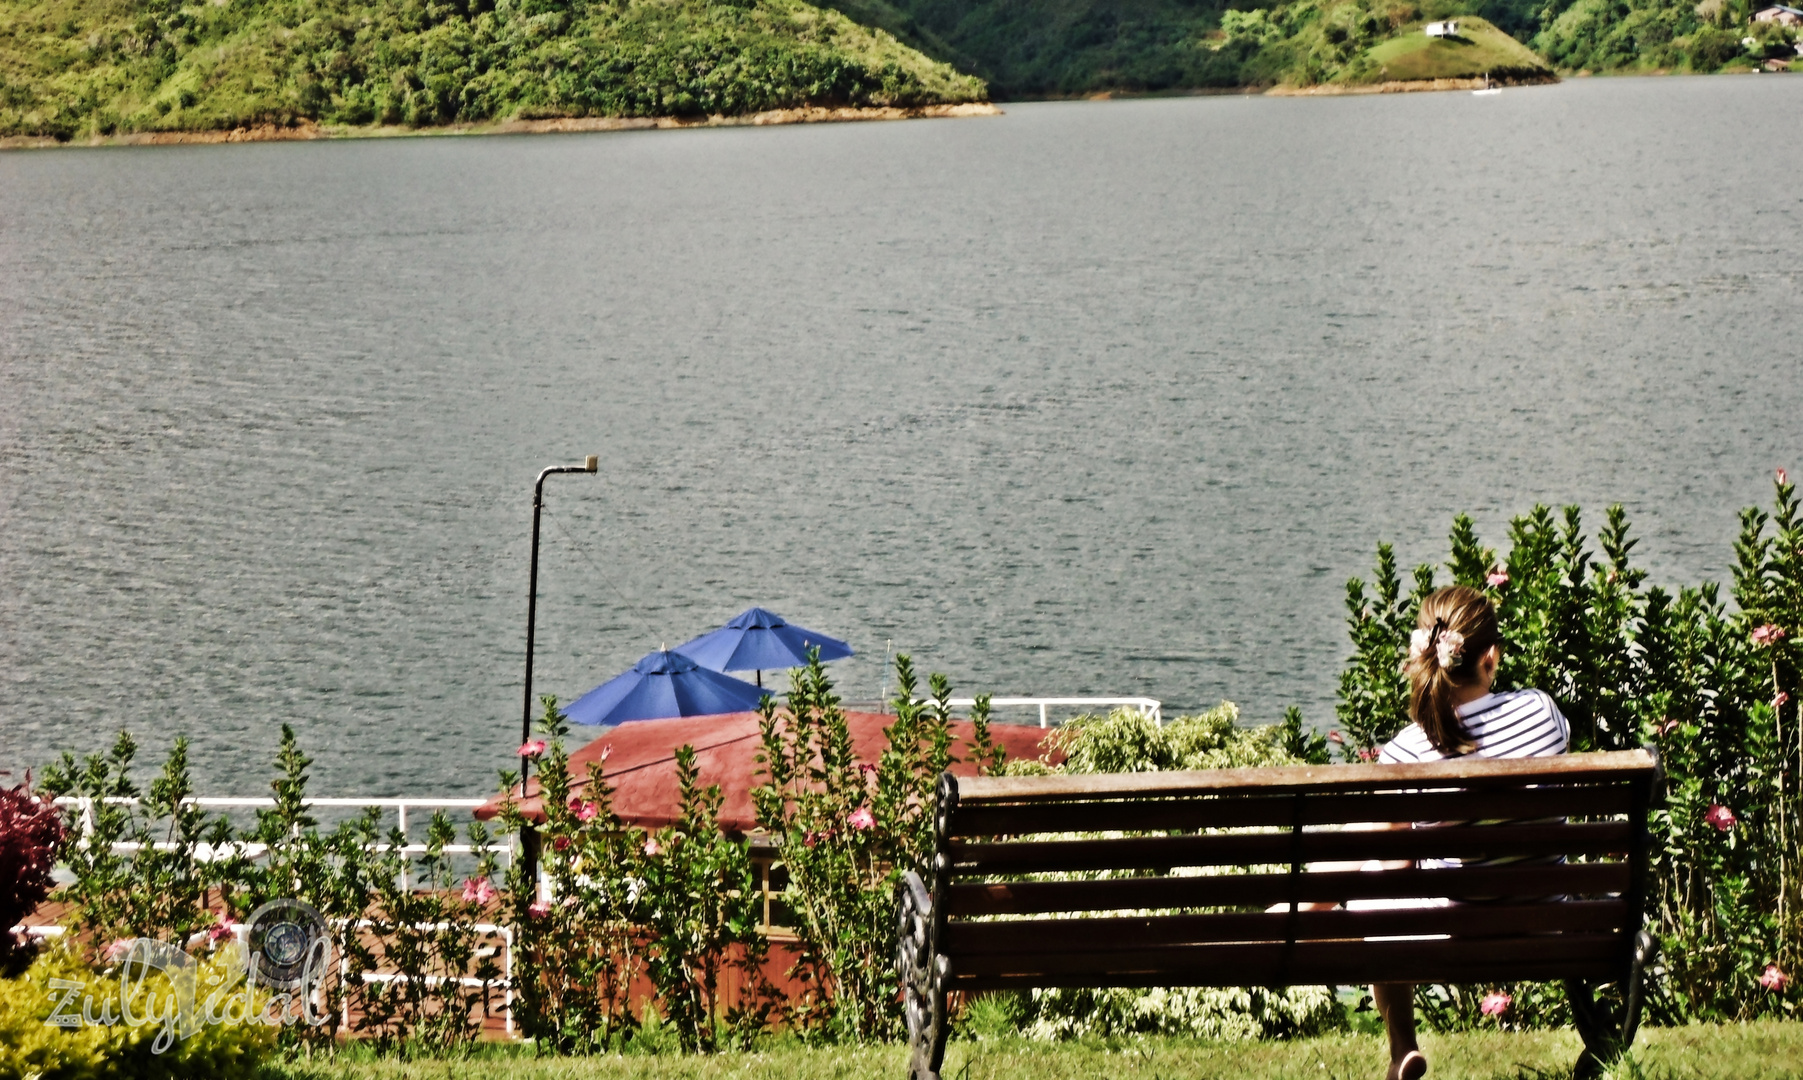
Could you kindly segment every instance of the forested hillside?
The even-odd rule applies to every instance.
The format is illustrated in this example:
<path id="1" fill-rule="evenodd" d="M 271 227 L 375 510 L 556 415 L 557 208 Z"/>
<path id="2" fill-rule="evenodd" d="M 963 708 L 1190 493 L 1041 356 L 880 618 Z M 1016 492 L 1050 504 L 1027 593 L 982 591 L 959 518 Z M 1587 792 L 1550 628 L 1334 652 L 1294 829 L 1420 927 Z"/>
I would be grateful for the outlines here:
<path id="1" fill-rule="evenodd" d="M 428 125 L 519 117 L 738 114 L 805 105 L 914 105 L 982 100 L 984 84 L 839 14 L 796 0 L 199 0 L 0 0 L 0 135 L 71 136 L 145 131 L 214 130 L 261 123 L 391 124 Z"/>
<path id="2" fill-rule="evenodd" d="M 1366 54 L 1370 48 L 1401 33 L 1417 31 L 1422 21 L 1476 15 L 1528 46 L 1557 68 L 1598 72 L 1647 70 L 1714 71 L 1789 54 L 1796 35 L 1777 26 L 1749 23 L 1754 6 L 1749 0 L 1498 0 L 1231 0 L 1226 5 L 1213 0 L 827 0 L 855 19 L 887 29 L 917 47 L 986 78 L 998 98 L 1173 89 L 1352 82 L 1368 79 L 1382 66 Z"/>
<path id="3" fill-rule="evenodd" d="M 1430 77 L 1428 71 L 1538 78 L 1539 62 L 1495 31 L 1507 32 L 1559 69 L 1605 72 L 1645 70 L 1716 71 L 1794 55 L 1795 31 L 1750 21 L 1753 0 L 1307 0 L 1219 6 L 1219 0 L 826 0 L 839 10 L 783 0 L 0 0 L 0 135 L 74 136 L 131 132 L 215 130 L 253 124 L 430 125 L 515 118 L 735 114 L 806 105 L 917 105 L 982 100 L 988 83 L 1003 98 L 1234 87 L 1345 85 Z M 1451 16 L 1471 16 L 1476 38 L 1424 51 L 1420 24 Z"/>

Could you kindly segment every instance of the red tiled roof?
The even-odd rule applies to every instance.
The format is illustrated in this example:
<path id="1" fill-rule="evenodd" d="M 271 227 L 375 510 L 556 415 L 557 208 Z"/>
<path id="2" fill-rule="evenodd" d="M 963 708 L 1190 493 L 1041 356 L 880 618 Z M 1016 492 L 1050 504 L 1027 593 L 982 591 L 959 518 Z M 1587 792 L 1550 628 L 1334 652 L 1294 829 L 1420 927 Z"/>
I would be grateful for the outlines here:
<path id="1" fill-rule="evenodd" d="M 762 746 L 756 712 L 632 722 L 614 728 L 570 755 L 573 792 L 586 785 L 587 765 L 610 747 L 603 776 L 614 788 L 614 810 L 629 824 L 650 828 L 672 824 L 681 814 L 674 759 L 676 748 L 686 744 L 694 747 L 702 785 L 720 784 L 723 800 L 717 821 L 725 831 L 748 832 L 757 828 L 750 793 L 757 780 L 756 756 Z M 884 732 L 895 719 L 890 715 L 848 711 L 846 717 L 858 759 L 875 762 L 888 744 Z M 1041 740 L 1048 732 L 1036 727 L 992 723 L 992 738 L 1006 749 L 1009 759 L 1042 757 Z M 950 726 L 955 739 L 952 753 L 961 758 L 969 757 L 970 723 L 956 720 Z M 544 820 L 538 797 L 538 780 L 532 779 L 521 808 L 532 820 Z M 502 797 L 498 795 L 474 812 L 478 818 L 488 820 L 498 815 Z M 950 769 L 957 775 L 975 775 L 976 767 L 963 761 Z"/>

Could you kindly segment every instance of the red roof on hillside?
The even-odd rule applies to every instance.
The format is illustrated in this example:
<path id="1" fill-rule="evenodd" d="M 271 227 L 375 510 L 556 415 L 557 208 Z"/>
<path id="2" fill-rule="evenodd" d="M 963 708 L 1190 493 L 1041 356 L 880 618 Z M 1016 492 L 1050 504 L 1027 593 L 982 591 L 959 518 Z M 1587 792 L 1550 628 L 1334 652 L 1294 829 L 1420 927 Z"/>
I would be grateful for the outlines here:
<path id="1" fill-rule="evenodd" d="M 573 793 L 586 786 L 588 762 L 599 761 L 608 746 L 604 777 L 614 788 L 614 809 L 629 824 L 650 828 L 673 824 L 681 813 L 674 760 L 676 748 L 686 744 L 694 747 L 702 785 L 720 784 L 723 800 L 718 820 L 724 831 L 748 832 L 757 828 L 750 793 L 757 779 L 756 756 L 761 747 L 757 712 L 630 722 L 614 728 L 570 755 Z M 875 762 L 888 744 L 884 733 L 895 718 L 891 715 L 848 711 L 846 717 L 858 759 Z M 1039 743 L 1048 732 L 1040 728 L 994 723 L 989 727 L 994 741 L 1007 749 L 1008 759 L 1039 758 L 1045 753 Z M 955 739 L 953 754 L 968 759 L 973 731 L 968 721 L 953 721 L 950 726 Z M 534 821 L 543 821 L 536 776 L 529 783 L 522 811 Z M 498 795 L 474 812 L 479 819 L 490 819 L 498 815 L 502 797 Z M 952 765 L 954 775 L 975 775 L 976 767 L 967 761 Z"/>

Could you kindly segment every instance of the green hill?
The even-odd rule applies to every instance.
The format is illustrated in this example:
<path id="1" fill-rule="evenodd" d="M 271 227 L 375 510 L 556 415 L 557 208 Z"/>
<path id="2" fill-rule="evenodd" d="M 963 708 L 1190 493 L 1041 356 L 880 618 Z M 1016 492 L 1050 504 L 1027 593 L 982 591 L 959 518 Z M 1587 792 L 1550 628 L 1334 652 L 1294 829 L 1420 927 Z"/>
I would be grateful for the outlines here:
<path id="1" fill-rule="evenodd" d="M 1563 70 L 1615 71 L 1660 70 L 1706 71 L 1749 67 L 1761 58 L 1793 56 L 1799 32 L 1749 21 L 1757 0 L 1385 0 L 824 0 L 862 23 L 883 27 L 912 46 L 986 79 L 998 98 L 1089 94 L 1100 91 L 1142 91 L 1373 81 L 1387 65 L 1400 78 L 1425 77 L 1427 71 L 1528 70 L 1527 53 L 1538 54 L 1533 64 Z M 1466 44 L 1444 43 L 1407 60 L 1408 34 L 1426 21 L 1451 17 L 1481 19 L 1486 31 Z M 1395 54 L 1365 55 L 1393 40 Z"/>
<path id="2" fill-rule="evenodd" d="M 1551 75 L 1550 67 L 1530 50 L 1479 17 L 1458 18 L 1458 36 L 1451 38 L 1430 38 L 1418 27 L 1368 49 L 1366 57 L 1383 79 L 1401 81 L 1470 78 L 1486 75 L 1498 78 L 1538 77 Z"/>
<path id="3" fill-rule="evenodd" d="M 1367 64 L 1362 54 L 1395 38 L 1399 71 L 1448 69 L 1482 75 L 1487 63 L 1495 70 L 1542 70 L 1545 63 L 1485 18 L 1471 18 L 1476 36 L 1460 42 L 1436 43 L 1417 59 L 1403 60 L 1411 34 L 1423 46 L 1422 22 L 1495 9 L 1511 18 L 1509 4 L 1527 0 L 1252 0 L 1230 0 L 1232 7 L 1210 0 L 825 0 L 852 17 L 885 28 L 916 47 L 986 78 L 998 97 L 1076 95 L 1104 91 L 1141 91 L 1371 81 L 1385 63 Z M 1391 76 L 1400 79 L 1444 77 L 1410 73 Z"/>
<path id="4" fill-rule="evenodd" d="M 984 84 L 833 11 L 795 0 L 85 0 L 0 0 L 0 135 L 74 136 L 136 132 L 215 130 L 258 124 L 429 125 L 517 118 L 733 114 L 810 105 L 909 106 L 984 100 Z"/>
<path id="5" fill-rule="evenodd" d="M 1461 32 L 1457 40 L 1429 39 L 1423 32 L 1424 21 L 1447 18 L 1447 12 L 1432 5 L 1396 4 L 1381 0 L 1297 0 L 1271 8 L 1224 12 L 1216 39 L 1209 43 L 1217 52 L 1242 56 L 1240 75 L 1244 84 L 1298 87 L 1337 86 L 1353 87 L 1384 82 L 1479 77 L 1487 73 L 1502 79 L 1551 78 L 1551 70 L 1537 55 L 1480 17 L 1457 14 Z"/>

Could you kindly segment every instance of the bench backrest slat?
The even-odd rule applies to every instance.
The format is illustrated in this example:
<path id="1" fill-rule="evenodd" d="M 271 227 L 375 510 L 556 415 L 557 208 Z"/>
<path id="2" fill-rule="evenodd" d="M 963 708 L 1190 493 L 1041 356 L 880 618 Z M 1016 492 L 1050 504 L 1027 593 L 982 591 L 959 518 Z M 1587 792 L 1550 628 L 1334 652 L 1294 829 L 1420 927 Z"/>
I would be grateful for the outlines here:
<path id="1" fill-rule="evenodd" d="M 1152 797 L 1233 794 L 1390 790 L 1421 787 L 1436 780 L 1474 789 L 1489 786 L 1517 786 L 1530 776 L 1561 783 L 1624 782 L 1643 777 L 1655 768 L 1645 750 L 1561 755 L 1557 757 L 1500 759 L 1467 758 L 1403 765 L 1363 764 L 1105 774 L 960 778 L 960 802 L 967 806 L 995 803 L 1032 803 L 1109 798 L 1143 799 Z"/>
<path id="2" fill-rule="evenodd" d="M 1118 878 L 1096 880 L 953 884 L 946 894 L 946 915 L 953 917 L 1115 911 L 1191 909 L 1200 907 L 1267 906 L 1280 903 L 1428 897 L 1467 897 L 1593 895 L 1625 891 L 1631 875 L 1626 863 L 1603 863 L 1389 871 L 1384 873 L 1236 874 L 1187 877 Z"/>
<path id="3" fill-rule="evenodd" d="M 1061 951 L 1080 952 L 1212 943 L 1284 941 L 1293 930 L 1299 940 L 1327 940 L 1406 935 L 1472 933 L 1470 913 L 1450 907 L 1405 910 L 1331 911 L 1272 912 L 1090 918 L 1075 929 L 1066 919 L 1024 919 L 988 922 L 955 922 L 946 927 L 944 945 L 959 957 L 993 953 L 1037 953 L 1046 951 L 1050 941 Z M 1628 925 L 1631 915 L 1624 900 L 1603 900 L 1485 905 L 1482 932 L 1490 937 L 1568 931 L 1611 932 Z"/>
<path id="4" fill-rule="evenodd" d="M 1398 830 L 1277 832 L 1006 842 L 953 841 L 950 846 L 951 872 L 959 878 L 1047 872 L 1117 871 L 1234 865 L 1247 866 L 1287 863 L 1297 859 L 1307 862 L 1385 860 L 1533 858 L 1537 857 L 1625 855 L 1635 842 L 1629 822 L 1610 822 L 1564 825 L 1501 825 Z"/>
<path id="5" fill-rule="evenodd" d="M 1477 791 L 1439 791 L 1274 796 L 1173 798 L 1131 802 L 1117 800 L 1016 805 L 967 805 L 961 801 L 950 819 L 949 838 L 1050 833 L 1307 826 L 1370 822 L 1490 820 L 1626 814 L 1634 798 L 1626 785 L 1603 786 L 1549 787 Z"/>
<path id="6" fill-rule="evenodd" d="M 1314 941 L 1289 945 L 1282 943 L 1192 945 L 1101 953 L 1076 953 L 1051 950 L 1016 957 L 968 956 L 954 969 L 956 986 L 974 990 L 1022 986 L 1150 986 L 1175 985 L 1256 986 L 1311 984 L 1354 985 L 1371 982 L 1470 982 L 1607 977 L 1620 974 L 1619 934 L 1554 934 L 1471 940 Z"/>

